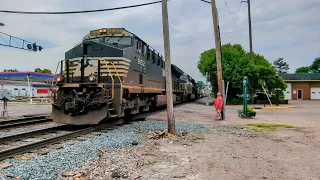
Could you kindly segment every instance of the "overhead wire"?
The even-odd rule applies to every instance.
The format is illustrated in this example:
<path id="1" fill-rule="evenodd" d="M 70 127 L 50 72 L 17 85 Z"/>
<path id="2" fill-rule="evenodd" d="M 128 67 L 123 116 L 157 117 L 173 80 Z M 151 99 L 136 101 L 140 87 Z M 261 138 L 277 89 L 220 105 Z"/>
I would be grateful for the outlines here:
<path id="1" fill-rule="evenodd" d="M 152 2 L 139 4 L 127 6 L 117 7 L 113 8 L 101 9 L 92 10 L 74 11 L 56 12 L 32 12 L 20 11 L 4 10 L 0 10 L 0 12 L 5 13 L 22 14 L 52 14 L 50 15 L 57 14 L 72 14 L 87 13 L 100 12 L 104 11 L 108 11 L 124 9 L 139 7 L 144 6 L 160 3 L 162 2 L 161 0 L 160 1 L 156 1 Z"/>
<path id="2" fill-rule="evenodd" d="M 239 13 L 240 15 L 241 7 L 241 0 L 239 0 L 238 3 L 236 17 L 235 15 L 236 19 L 236 23 L 238 26 Z M 232 38 L 229 40 L 232 40 L 233 42 L 235 35 L 234 37 L 234 33 L 233 34 L 232 32 Z M 235 26 L 232 30 L 232 31 L 233 33 L 234 31 L 235 30 Z"/>
<path id="3" fill-rule="evenodd" d="M 224 0 L 224 1 L 226 5 L 230 15 L 234 23 L 236 28 L 237 28 L 238 32 L 240 33 L 239 29 L 233 17 L 227 2 L 225 1 L 227 0 Z M 240 36 L 240 37 L 243 42 L 244 42 L 242 35 L 241 33 Z"/>
<path id="4" fill-rule="evenodd" d="M 210 4 L 211 4 L 211 2 L 204 0 L 199 0 Z"/>
<path id="5" fill-rule="evenodd" d="M 233 21 L 235 25 L 235 26 L 239 33 L 240 33 L 240 31 L 237 25 L 237 24 L 234 19 L 228 5 L 226 1 L 227 0 L 224 0 L 225 3 L 229 12 L 229 14 L 230 14 Z M 206 0 L 199 0 L 206 3 L 211 4 L 211 2 Z M 243 43 L 244 43 L 244 41 L 241 33 L 240 36 L 240 37 Z"/>
<path id="6" fill-rule="evenodd" d="M 241 35 L 242 35 L 245 29 L 245 28 L 246 27 L 242 28 Z M 248 22 L 248 18 L 246 18 L 246 20 L 244 24 L 247 24 Z M 251 4 L 253 4 L 253 1 L 255 0 L 251 0 Z"/>

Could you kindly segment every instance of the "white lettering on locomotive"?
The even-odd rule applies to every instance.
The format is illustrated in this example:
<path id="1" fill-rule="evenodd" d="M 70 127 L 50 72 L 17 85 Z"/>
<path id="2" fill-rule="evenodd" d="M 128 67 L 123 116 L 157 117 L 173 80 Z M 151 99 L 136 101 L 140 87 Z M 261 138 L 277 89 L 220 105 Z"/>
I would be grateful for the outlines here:
<path id="1" fill-rule="evenodd" d="M 138 64 L 144 67 L 145 67 L 145 61 L 139 58 L 138 59 Z"/>

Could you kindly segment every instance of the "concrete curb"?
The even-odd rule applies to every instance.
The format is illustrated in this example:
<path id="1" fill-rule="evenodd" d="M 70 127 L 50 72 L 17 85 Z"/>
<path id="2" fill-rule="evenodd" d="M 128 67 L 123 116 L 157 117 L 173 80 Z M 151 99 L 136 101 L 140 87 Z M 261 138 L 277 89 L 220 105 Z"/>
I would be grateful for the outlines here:
<path id="1" fill-rule="evenodd" d="M 296 106 L 284 106 L 280 107 L 278 106 L 274 106 L 272 107 L 252 107 L 255 109 L 283 109 L 296 108 Z"/>

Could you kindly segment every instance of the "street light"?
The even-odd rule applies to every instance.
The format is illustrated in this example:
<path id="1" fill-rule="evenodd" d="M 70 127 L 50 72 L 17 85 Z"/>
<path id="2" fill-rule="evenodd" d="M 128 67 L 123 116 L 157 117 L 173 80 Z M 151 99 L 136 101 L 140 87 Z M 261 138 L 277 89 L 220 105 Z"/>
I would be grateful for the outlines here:
<path id="1" fill-rule="evenodd" d="M 1 22 L 0 21 L 0 26 L 4 26 L 5 24 Z"/>

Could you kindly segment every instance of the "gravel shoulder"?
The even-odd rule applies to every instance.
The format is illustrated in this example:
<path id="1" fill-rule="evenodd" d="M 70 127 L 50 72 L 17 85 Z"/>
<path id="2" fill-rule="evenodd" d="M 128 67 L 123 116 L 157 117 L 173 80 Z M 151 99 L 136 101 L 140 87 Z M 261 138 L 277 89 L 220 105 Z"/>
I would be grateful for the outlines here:
<path id="1" fill-rule="evenodd" d="M 137 146 L 126 147 L 119 150 L 102 150 L 98 158 L 88 163 L 83 167 L 74 171 L 76 175 L 72 178 L 68 177 L 62 179 L 72 179 L 77 176 L 80 179 L 118 179 L 117 176 L 126 179 L 153 180 L 184 179 L 210 180 L 213 176 L 216 179 L 241 179 L 245 180 L 250 179 L 254 180 L 259 179 L 320 179 L 320 155 L 318 152 L 320 145 L 320 134 L 313 130 L 309 129 L 305 129 L 279 130 L 271 132 L 261 133 L 255 133 L 244 127 L 223 126 L 216 124 L 209 133 L 189 133 L 155 140 L 149 139 L 147 133 L 140 133 L 141 140 Z"/>

